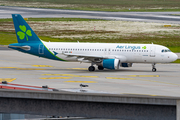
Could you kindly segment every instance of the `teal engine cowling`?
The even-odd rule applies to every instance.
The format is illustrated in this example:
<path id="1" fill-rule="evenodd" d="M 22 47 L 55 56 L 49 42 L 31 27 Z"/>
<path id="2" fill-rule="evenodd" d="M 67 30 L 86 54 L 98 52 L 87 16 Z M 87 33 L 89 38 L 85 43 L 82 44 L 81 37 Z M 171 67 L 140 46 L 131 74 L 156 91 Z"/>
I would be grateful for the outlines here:
<path id="1" fill-rule="evenodd" d="M 118 59 L 105 59 L 102 61 L 102 65 L 104 68 L 111 69 L 119 69 L 120 65 L 120 60 Z"/>

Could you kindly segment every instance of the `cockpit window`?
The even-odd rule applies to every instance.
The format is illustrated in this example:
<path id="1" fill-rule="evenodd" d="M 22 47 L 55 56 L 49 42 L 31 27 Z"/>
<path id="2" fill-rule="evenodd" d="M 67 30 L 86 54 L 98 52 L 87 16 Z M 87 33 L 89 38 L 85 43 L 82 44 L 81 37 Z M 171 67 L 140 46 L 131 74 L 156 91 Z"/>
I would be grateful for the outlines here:
<path id="1" fill-rule="evenodd" d="M 170 52 L 172 51 L 168 49 L 164 49 L 160 52 Z"/>

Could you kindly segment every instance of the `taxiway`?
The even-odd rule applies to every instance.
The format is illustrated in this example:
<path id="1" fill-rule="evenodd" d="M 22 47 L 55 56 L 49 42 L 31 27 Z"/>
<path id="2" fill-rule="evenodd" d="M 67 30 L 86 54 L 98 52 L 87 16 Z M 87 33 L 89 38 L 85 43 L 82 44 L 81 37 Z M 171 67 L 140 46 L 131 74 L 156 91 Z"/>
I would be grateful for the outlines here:
<path id="1" fill-rule="evenodd" d="M 149 22 L 165 23 L 180 24 L 180 15 L 179 17 L 180 12 L 109 12 L 91 11 L 72 10 L 50 9 L 36 8 L 34 8 L 18 7 L 0 6 L 0 18 L 11 18 L 11 14 L 20 14 L 25 18 L 30 18 L 28 17 L 37 18 L 49 18 L 54 17 L 59 18 L 63 17 L 68 18 L 86 18 L 97 19 L 116 20 L 132 21 Z"/>
<path id="2" fill-rule="evenodd" d="M 12 50 L 0 50 L 0 82 L 5 80 L 9 82 L 19 84 L 40 86 L 47 85 L 52 88 L 54 88 L 65 91 L 80 92 L 80 84 L 86 84 L 90 86 L 87 88 L 83 88 L 84 92 L 98 93 L 121 94 L 147 95 L 152 96 L 176 96 L 176 97 L 180 95 L 180 79 L 179 81 L 180 75 L 179 73 L 180 69 L 180 64 L 172 64 L 174 63 L 166 64 L 156 64 L 157 72 L 151 72 L 151 64 L 133 64 L 133 67 L 127 68 L 120 68 L 120 70 L 107 70 L 101 71 L 97 70 L 93 72 L 89 72 L 87 69 L 89 66 L 89 64 L 85 63 L 80 64 L 79 62 L 67 62 L 55 61 L 47 59 L 41 58 L 16 51 Z"/>

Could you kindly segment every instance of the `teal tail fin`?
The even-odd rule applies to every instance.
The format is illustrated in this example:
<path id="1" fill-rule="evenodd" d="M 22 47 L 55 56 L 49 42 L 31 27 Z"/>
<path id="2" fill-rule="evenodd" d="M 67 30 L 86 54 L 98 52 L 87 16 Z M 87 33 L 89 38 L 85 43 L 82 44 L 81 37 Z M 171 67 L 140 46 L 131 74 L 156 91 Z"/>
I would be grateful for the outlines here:
<path id="1" fill-rule="evenodd" d="M 34 32 L 31 28 L 23 18 L 20 14 L 12 14 L 12 16 L 14 24 L 16 34 L 18 42 L 19 43 L 29 43 L 33 42 L 34 43 L 41 42 L 41 40 L 39 38 Z"/>

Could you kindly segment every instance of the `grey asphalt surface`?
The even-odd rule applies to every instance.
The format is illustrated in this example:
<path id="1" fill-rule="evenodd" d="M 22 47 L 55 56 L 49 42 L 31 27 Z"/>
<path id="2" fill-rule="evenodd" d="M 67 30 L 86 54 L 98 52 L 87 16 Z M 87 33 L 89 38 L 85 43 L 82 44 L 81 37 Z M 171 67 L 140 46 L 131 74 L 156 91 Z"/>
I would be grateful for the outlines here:
<path id="1" fill-rule="evenodd" d="M 107 70 L 101 71 L 97 70 L 94 72 L 90 72 L 86 69 L 90 66 L 90 64 L 84 63 L 80 64 L 79 62 L 67 62 L 55 61 L 47 59 L 41 58 L 16 51 L 12 50 L 0 50 L 0 81 L 6 80 L 11 82 L 11 83 L 40 86 L 47 85 L 52 88 L 55 88 L 61 90 L 73 92 L 84 92 L 97 93 L 120 94 L 142 95 L 157 96 L 163 96 L 180 97 L 180 73 L 179 75 L 180 68 L 180 64 L 172 64 L 174 63 L 166 64 L 156 64 L 157 72 L 152 72 L 151 69 L 152 69 L 150 64 L 133 64 L 133 67 L 129 68 L 122 68 L 119 70 Z M 82 89 L 85 91 L 81 91 L 80 84 L 86 84 L 90 87 Z"/>
<path id="2" fill-rule="evenodd" d="M 11 18 L 11 14 L 20 14 L 24 17 L 27 18 L 31 17 L 35 18 L 39 18 L 44 17 L 44 18 L 48 17 L 58 17 L 77 18 L 87 18 L 98 19 L 117 20 L 131 21 L 150 22 L 171 23 L 176 24 L 180 24 L 180 18 L 180 12 L 109 12 L 91 11 L 87 11 L 73 10 L 69 10 L 51 9 L 34 8 L 16 7 L 0 6 L 0 18 Z M 175 16 L 174 14 L 175 14 L 179 15 L 179 16 Z"/>

